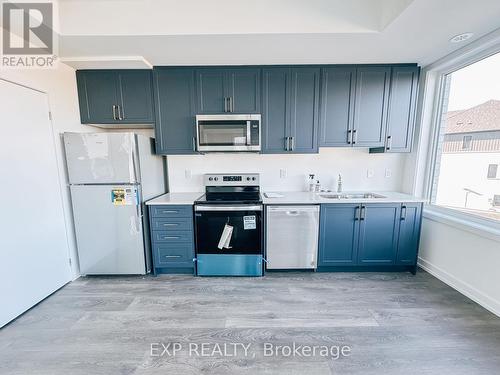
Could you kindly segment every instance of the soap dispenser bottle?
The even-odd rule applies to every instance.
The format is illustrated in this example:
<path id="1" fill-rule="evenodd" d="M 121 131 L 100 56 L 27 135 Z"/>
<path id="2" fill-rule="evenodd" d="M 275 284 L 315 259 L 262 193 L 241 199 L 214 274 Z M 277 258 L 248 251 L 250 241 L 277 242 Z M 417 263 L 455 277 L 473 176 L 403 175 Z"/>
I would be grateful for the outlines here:
<path id="1" fill-rule="evenodd" d="M 315 190 L 315 175 L 310 173 L 307 182 L 307 188 L 309 192 L 314 192 Z"/>

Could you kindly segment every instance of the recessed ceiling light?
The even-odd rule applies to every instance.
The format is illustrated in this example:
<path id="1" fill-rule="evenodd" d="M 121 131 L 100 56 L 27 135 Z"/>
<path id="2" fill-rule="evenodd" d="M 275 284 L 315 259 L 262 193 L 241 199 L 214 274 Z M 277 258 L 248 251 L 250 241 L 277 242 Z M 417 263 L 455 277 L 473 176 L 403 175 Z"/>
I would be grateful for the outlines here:
<path id="1" fill-rule="evenodd" d="M 473 36 L 473 33 L 471 32 L 466 32 L 468 33 L 463 33 L 455 36 L 450 39 L 450 42 L 453 43 L 459 43 L 465 41 L 469 39 Z"/>

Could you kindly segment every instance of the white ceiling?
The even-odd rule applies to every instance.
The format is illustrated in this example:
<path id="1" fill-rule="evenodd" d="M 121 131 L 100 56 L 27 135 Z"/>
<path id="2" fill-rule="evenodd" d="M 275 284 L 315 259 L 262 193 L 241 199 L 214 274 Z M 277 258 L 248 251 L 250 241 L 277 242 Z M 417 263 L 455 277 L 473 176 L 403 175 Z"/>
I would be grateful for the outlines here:
<path id="1" fill-rule="evenodd" d="M 101 0 L 59 0 L 60 55 L 70 61 L 95 61 L 95 67 L 105 64 L 112 67 L 114 57 L 118 59 L 122 68 L 125 56 L 141 56 L 152 65 L 266 64 L 337 63 L 384 63 L 415 62 L 426 65 L 464 45 L 449 43 L 451 36 L 465 32 L 475 32 L 471 41 L 500 27 L 500 0 L 494 0 L 299 0 Z"/>

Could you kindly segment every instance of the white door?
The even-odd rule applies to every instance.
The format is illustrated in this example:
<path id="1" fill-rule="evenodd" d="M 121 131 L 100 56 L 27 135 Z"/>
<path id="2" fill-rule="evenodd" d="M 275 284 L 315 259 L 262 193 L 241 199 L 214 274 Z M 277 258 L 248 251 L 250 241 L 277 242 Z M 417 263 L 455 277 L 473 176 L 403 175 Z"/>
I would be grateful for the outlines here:
<path id="1" fill-rule="evenodd" d="M 48 115 L 49 111 L 47 95 L 43 93 L 0 79 L 0 174 L 1 178 L 0 191 L 1 202 L 0 229 L 0 328 L 71 280 L 71 272 L 68 260 L 68 247 L 55 147 L 54 136 Z"/>

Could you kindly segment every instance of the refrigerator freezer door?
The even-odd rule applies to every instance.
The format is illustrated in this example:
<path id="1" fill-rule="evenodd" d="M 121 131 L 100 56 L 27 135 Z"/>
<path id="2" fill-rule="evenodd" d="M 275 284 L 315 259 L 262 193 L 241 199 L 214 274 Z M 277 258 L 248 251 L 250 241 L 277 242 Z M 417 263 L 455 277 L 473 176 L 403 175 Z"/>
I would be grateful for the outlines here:
<path id="1" fill-rule="evenodd" d="M 143 241 L 142 216 L 138 199 L 139 195 L 138 187 L 133 185 L 72 185 L 71 191 L 80 267 L 81 273 L 85 275 L 98 274 L 145 274 L 145 258 Z"/>
<path id="2" fill-rule="evenodd" d="M 267 229 L 266 233 L 267 253 L 267 269 L 315 269 L 317 265 L 318 237 L 319 229 L 319 206 L 267 206 Z"/>
<path id="3" fill-rule="evenodd" d="M 136 183 L 140 182 L 139 180 L 136 138 L 134 133 L 64 133 L 64 141 L 69 179 L 70 184 L 113 184 Z"/>

